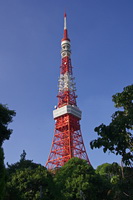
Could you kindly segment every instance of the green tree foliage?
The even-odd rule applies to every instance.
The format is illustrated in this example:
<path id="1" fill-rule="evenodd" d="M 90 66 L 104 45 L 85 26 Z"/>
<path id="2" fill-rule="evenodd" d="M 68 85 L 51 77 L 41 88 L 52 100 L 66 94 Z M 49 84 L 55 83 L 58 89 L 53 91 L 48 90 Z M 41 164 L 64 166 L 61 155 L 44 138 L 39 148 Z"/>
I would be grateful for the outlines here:
<path id="1" fill-rule="evenodd" d="M 8 126 L 11 121 L 12 123 L 13 115 L 14 117 L 16 113 L 14 112 L 16 111 L 11 110 L 10 111 L 6 105 L 4 105 L 0 104 L 0 145 L 1 147 L 4 141 L 5 140 L 7 139 L 8 140 L 12 132 L 12 129 L 9 129 Z"/>
<path id="2" fill-rule="evenodd" d="M 94 168 L 93 170 L 92 166 L 88 165 L 86 161 L 78 158 L 71 158 L 65 165 L 59 169 L 55 175 L 55 179 L 56 186 L 61 193 L 59 197 L 56 199 L 63 200 L 61 199 L 68 200 L 82 199 L 101 200 L 108 196 L 107 195 L 109 189 L 109 185 L 108 181 L 102 179 L 99 174 L 96 174 Z"/>
<path id="3" fill-rule="evenodd" d="M 40 165 L 35 163 L 31 160 L 27 160 L 26 157 L 26 153 L 24 149 L 23 152 L 20 156 L 20 160 L 19 161 L 15 163 L 10 165 L 7 163 L 8 168 L 7 169 L 7 175 L 9 176 L 14 173 L 18 170 L 22 170 L 26 168 L 34 169 L 38 167 L 38 166 L 42 166 Z"/>
<path id="4" fill-rule="evenodd" d="M 123 169 L 116 163 L 114 163 L 110 164 L 106 163 L 97 167 L 96 172 L 96 173 L 101 174 L 99 175 L 103 177 L 101 178 L 107 179 L 110 183 L 110 190 L 108 196 L 109 196 L 114 200 L 132 200 L 133 198 L 133 189 L 132 191 L 133 185 L 133 168 L 128 167 L 124 167 Z M 124 177 L 123 175 L 124 173 Z"/>
<path id="5" fill-rule="evenodd" d="M 123 168 L 124 178 L 121 171 L 121 167 L 116 163 L 110 164 L 106 163 L 98 166 L 96 170 L 93 169 L 92 166 L 88 165 L 86 161 L 78 158 L 73 158 L 68 161 L 64 166 L 59 169 L 54 170 L 55 175 L 50 173 L 46 168 L 38 164 L 34 163 L 30 160 L 26 160 L 26 154 L 24 150 L 20 157 L 20 161 L 8 166 L 7 171 L 7 175 L 6 194 L 4 200 L 40 200 L 38 199 L 47 200 L 76 200 L 81 199 L 88 200 L 86 199 L 97 200 L 131 200 L 133 196 L 133 190 L 132 192 L 133 182 L 133 172 L 132 168 L 128 167 Z"/>
<path id="6" fill-rule="evenodd" d="M 101 165 L 98 166 L 96 170 L 96 173 L 100 173 L 98 174 L 108 177 L 109 179 L 116 175 L 122 174 L 121 171 L 121 167 L 117 164 L 119 163 L 115 163 L 115 162 L 111 164 L 107 163 L 105 163 Z"/>
<path id="7" fill-rule="evenodd" d="M 13 110 L 9 110 L 8 107 L 1 104 L 0 105 L 0 200 L 3 200 L 4 191 L 5 187 L 5 173 L 4 158 L 4 154 L 3 150 L 2 145 L 4 141 L 4 140 L 9 139 L 10 135 L 12 132 L 12 130 L 8 128 L 9 123 L 13 121 L 12 120 L 13 116 L 15 116 L 15 112 Z"/>
<path id="8" fill-rule="evenodd" d="M 133 198 L 133 168 L 129 167 L 124 167 L 123 171 L 124 175 L 124 177 L 120 178 L 118 184 L 119 189 L 118 190 L 121 198 L 118 199 L 121 200 L 132 200 Z M 116 194 L 117 196 L 117 191 Z"/>
<path id="9" fill-rule="evenodd" d="M 124 88 L 123 92 L 113 95 L 113 102 L 115 103 L 115 107 L 119 109 L 119 110 L 115 112 L 112 116 L 112 122 L 107 126 L 103 124 L 95 128 L 95 133 L 96 131 L 98 135 L 98 139 L 92 140 L 90 144 L 92 149 L 94 148 L 98 148 L 103 147 L 103 151 L 105 152 L 108 150 L 111 152 L 122 156 L 122 161 L 127 165 L 131 165 L 133 162 L 133 85 L 131 85 Z"/>
<path id="10" fill-rule="evenodd" d="M 5 200 L 39 200 L 40 198 L 43 200 L 43 199 L 47 200 L 52 199 L 54 200 L 54 193 L 53 178 L 50 172 L 44 167 L 39 164 L 34 163 L 30 160 L 26 160 L 25 156 L 25 152 L 24 150 L 20 157 L 20 161 L 14 164 L 10 165 L 8 165 L 7 172 L 7 179 Z"/>
<path id="11" fill-rule="evenodd" d="M 3 150 L 0 146 L 0 200 L 3 200 L 3 197 L 5 189 L 5 172 L 4 159 L 4 155 Z"/>
<path id="12" fill-rule="evenodd" d="M 48 171 L 42 166 L 39 166 L 35 169 L 26 168 L 22 170 L 18 170 L 14 173 L 11 176 L 7 183 L 7 188 L 8 192 L 6 196 L 6 199 L 27 200 L 39 200 L 40 198 L 40 190 L 42 187 L 42 199 L 46 199 L 45 200 L 49 199 L 53 199 L 52 190 L 53 183 L 52 181 L 52 177 Z"/>

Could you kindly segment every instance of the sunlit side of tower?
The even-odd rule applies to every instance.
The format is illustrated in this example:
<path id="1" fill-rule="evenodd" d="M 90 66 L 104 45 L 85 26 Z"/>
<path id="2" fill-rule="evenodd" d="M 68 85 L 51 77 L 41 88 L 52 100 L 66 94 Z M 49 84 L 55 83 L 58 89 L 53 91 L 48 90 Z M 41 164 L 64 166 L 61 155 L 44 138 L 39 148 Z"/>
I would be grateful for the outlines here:
<path id="1" fill-rule="evenodd" d="M 52 169 L 60 167 L 64 165 L 67 161 L 73 157 L 76 157 L 87 160 L 88 164 L 90 164 L 90 162 L 87 154 L 85 148 L 83 140 L 79 122 L 81 119 L 81 112 L 79 108 L 77 106 L 76 99 L 77 97 L 75 93 L 76 90 L 75 85 L 75 81 L 74 83 L 75 78 L 73 77 L 71 61 L 71 47 L 70 40 L 68 37 L 67 27 L 66 20 L 66 14 L 64 14 L 64 34 L 63 38 L 61 42 L 61 63 L 60 72 L 59 83 L 58 87 L 59 89 L 57 97 L 58 97 L 58 104 L 56 108 L 53 112 L 53 116 L 55 121 L 55 127 L 53 140 L 52 145 L 49 156 L 47 161 L 46 166 L 48 169 Z"/>

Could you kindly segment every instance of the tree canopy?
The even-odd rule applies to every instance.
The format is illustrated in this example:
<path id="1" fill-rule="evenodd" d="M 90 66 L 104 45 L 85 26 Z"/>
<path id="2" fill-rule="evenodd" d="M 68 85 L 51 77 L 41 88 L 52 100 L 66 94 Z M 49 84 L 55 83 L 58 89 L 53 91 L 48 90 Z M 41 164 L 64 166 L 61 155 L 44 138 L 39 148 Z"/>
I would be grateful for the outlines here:
<path id="1" fill-rule="evenodd" d="M 56 186 L 61 193 L 59 197 L 56 199 L 62 200 L 62 199 L 66 200 L 85 199 L 90 199 L 95 200 L 99 199 L 100 200 L 104 199 L 107 195 L 109 187 L 109 182 L 108 182 L 100 177 L 99 174 L 96 174 L 95 171 L 92 166 L 88 165 L 86 161 L 78 158 L 72 158 L 62 167 L 60 169 L 55 175 L 55 179 Z"/>
<path id="2" fill-rule="evenodd" d="M 13 117 L 16 115 L 15 111 L 13 110 L 9 110 L 7 106 L 5 105 L 0 104 L 0 146 L 2 146 L 2 145 L 4 141 L 4 140 L 8 140 L 12 132 L 12 129 L 9 129 L 8 126 L 10 122 L 12 122 Z"/>
<path id="3" fill-rule="evenodd" d="M 108 125 L 102 124 L 94 129 L 97 133 L 99 137 L 91 142 L 90 144 L 92 149 L 94 148 L 98 148 L 103 147 L 103 151 L 105 152 L 108 150 L 111 152 L 122 156 L 122 161 L 127 165 L 132 165 L 133 161 L 133 85 L 128 85 L 130 86 L 125 87 L 123 91 L 114 95 L 113 94 L 113 99 L 112 99 L 115 104 L 115 107 L 119 109 L 112 115 L 112 122 Z"/>
<path id="4" fill-rule="evenodd" d="M 4 141 L 5 140 L 7 139 L 8 140 L 12 132 L 12 130 L 8 128 L 9 123 L 12 122 L 13 116 L 15 116 L 15 111 L 11 110 L 10 111 L 6 105 L 4 105 L 0 104 L 0 200 L 3 200 L 3 197 L 5 189 L 5 173 L 4 158 L 4 154 L 3 150 L 2 145 Z"/>
<path id="5" fill-rule="evenodd" d="M 54 191 L 52 174 L 43 166 L 39 164 L 34 163 L 32 160 L 26 160 L 26 154 L 24 150 L 20 157 L 20 161 L 19 161 L 14 164 L 10 165 L 8 163 L 7 174 L 6 193 L 4 200 L 10 200 L 8 199 L 19 200 L 40 200 L 40 198 L 45 200 L 54 199 L 53 196 Z"/>
<path id="6" fill-rule="evenodd" d="M 106 163 L 98 166 L 96 170 L 91 166 L 84 160 L 77 158 L 73 158 L 68 161 L 64 166 L 51 172 L 44 167 L 39 164 L 37 164 L 30 160 L 22 159 L 26 152 L 23 152 L 20 157 L 20 161 L 16 162 L 15 164 L 9 165 L 7 169 L 6 191 L 5 195 L 4 200 L 50 200 L 48 199 L 57 200 L 73 200 L 77 199 L 85 200 L 89 199 L 94 200 L 128 200 L 132 200 L 133 196 L 133 190 L 132 192 L 133 182 L 133 168 L 128 167 L 124 167 L 124 178 L 121 172 L 121 167 L 116 163 L 110 164 Z"/>
<path id="7" fill-rule="evenodd" d="M 0 200 L 3 200 L 3 196 L 5 191 L 5 172 L 4 159 L 4 155 L 3 150 L 0 146 Z"/>

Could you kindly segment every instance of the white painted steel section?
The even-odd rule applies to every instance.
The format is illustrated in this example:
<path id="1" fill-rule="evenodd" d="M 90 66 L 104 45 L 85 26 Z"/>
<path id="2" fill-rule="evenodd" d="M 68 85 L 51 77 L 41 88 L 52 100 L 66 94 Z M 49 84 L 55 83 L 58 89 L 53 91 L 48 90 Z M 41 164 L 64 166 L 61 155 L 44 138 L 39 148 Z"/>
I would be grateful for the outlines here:
<path id="1" fill-rule="evenodd" d="M 65 90 L 72 91 L 76 91 L 76 89 L 74 81 L 75 78 L 67 72 L 63 75 L 64 74 L 60 74 L 59 83 L 59 91 L 67 91 Z"/>
<path id="2" fill-rule="evenodd" d="M 66 17 L 64 17 L 64 30 L 67 29 L 67 26 L 66 23 L 67 25 L 66 21 Z"/>
<path id="3" fill-rule="evenodd" d="M 69 105 L 67 105 L 60 108 L 57 108 L 57 109 L 53 111 L 53 118 L 56 119 L 56 118 L 66 114 L 68 113 L 73 115 L 79 118 L 80 119 L 81 119 L 81 115 L 82 113 L 78 107 L 71 105 L 73 106 Z"/>
<path id="4" fill-rule="evenodd" d="M 71 55 L 69 51 L 62 51 L 61 54 L 62 58 L 67 56 L 70 57 Z"/>
<path id="5" fill-rule="evenodd" d="M 61 54 L 62 58 L 67 56 L 70 57 L 71 55 L 71 48 L 70 43 L 66 42 L 64 43 L 62 43 L 61 46 Z"/>
<path id="6" fill-rule="evenodd" d="M 63 40 L 61 43 L 61 45 L 65 44 L 69 44 L 70 46 L 70 41 L 66 40 Z"/>

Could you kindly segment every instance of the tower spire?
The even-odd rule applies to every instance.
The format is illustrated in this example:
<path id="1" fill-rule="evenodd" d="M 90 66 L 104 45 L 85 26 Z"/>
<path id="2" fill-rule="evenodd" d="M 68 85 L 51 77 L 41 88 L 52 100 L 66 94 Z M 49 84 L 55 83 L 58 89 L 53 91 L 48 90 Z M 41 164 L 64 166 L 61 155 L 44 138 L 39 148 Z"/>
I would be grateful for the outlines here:
<path id="1" fill-rule="evenodd" d="M 62 41 L 65 40 L 69 40 L 70 42 L 70 39 L 68 37 L 67 24 L 67 16 L 65 11 L 64 16 L 64 36 L 62 40 Z"/>
<path id="2" fill-rule="evenodd" d="M 77 107 L 76 97 L 77 99 L 76 93 L 75 95 L 76 89 L 72 70 L 71 59 L 71 47 L 70 40 L 68 37 L 66 19 L 66 12 L 64 15 L 64 36 L 61 42 L 61 60 L 60 73 L 58 91 L 58 104 L 56 108 L 53 112 L 53 116 L 55 121 L 55 129 L 54 136 L 51 149 L 46 166 L 50 169 L 52 169 L 60 167 L 64 165 L 67 161 L 73 157 L 77 157 L 86 160 L 90 165 L 90 162 L 87 154 L 85 148 L 80 127 L 80 123 L 82 111 Z"/>
<path id="3" fill-rule="evenodd" d="M 64 30 L 67 29 L 66 18 L 67 16 L 65 11 L 64 16 Z"/>

